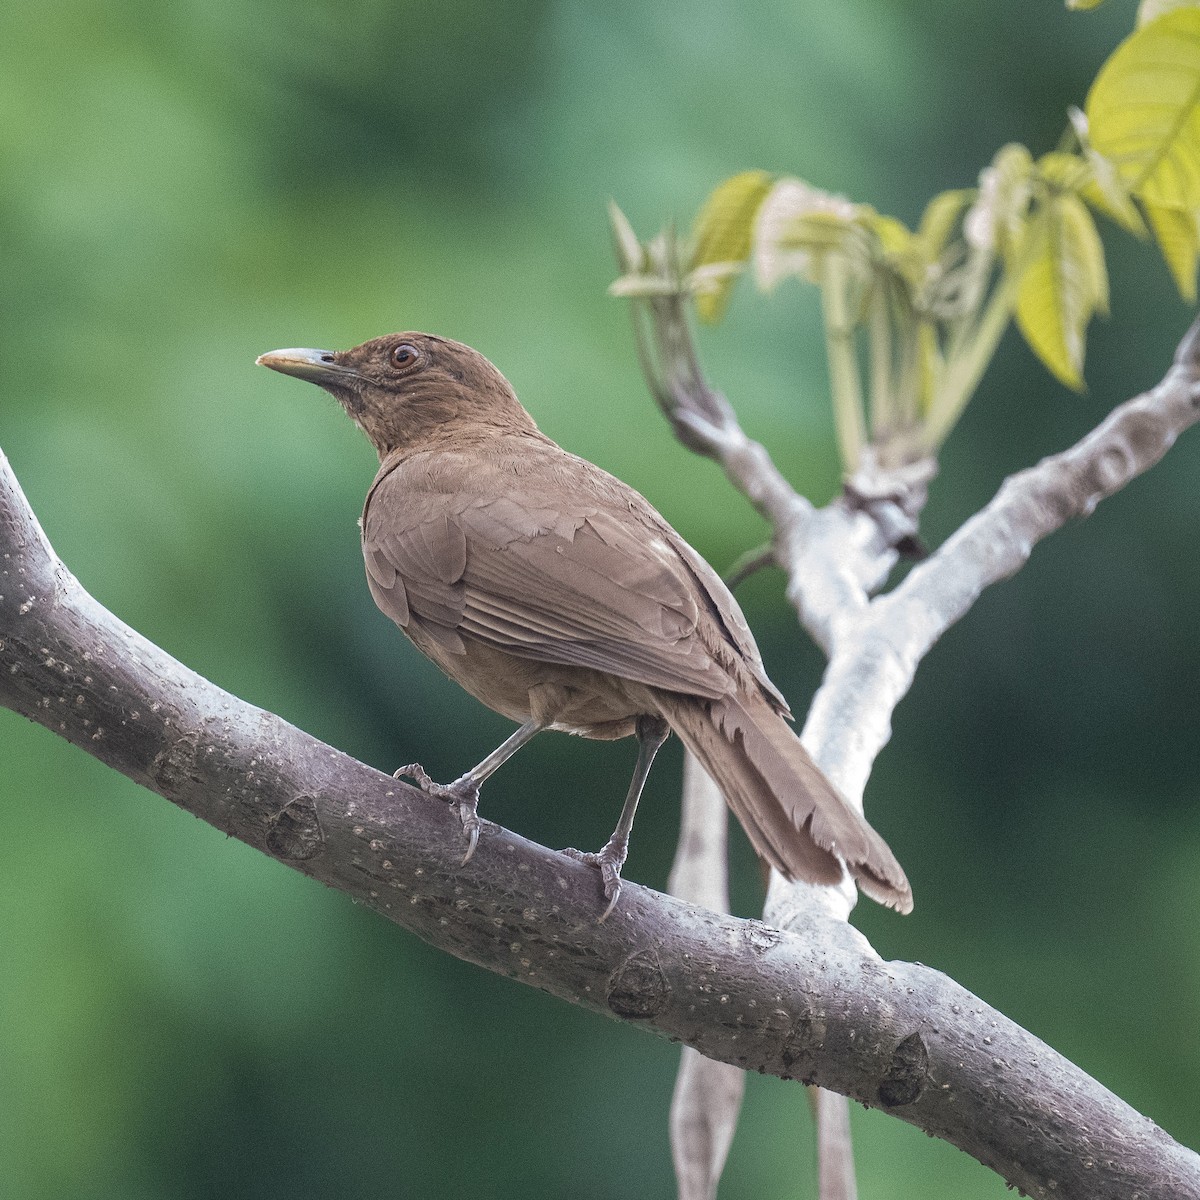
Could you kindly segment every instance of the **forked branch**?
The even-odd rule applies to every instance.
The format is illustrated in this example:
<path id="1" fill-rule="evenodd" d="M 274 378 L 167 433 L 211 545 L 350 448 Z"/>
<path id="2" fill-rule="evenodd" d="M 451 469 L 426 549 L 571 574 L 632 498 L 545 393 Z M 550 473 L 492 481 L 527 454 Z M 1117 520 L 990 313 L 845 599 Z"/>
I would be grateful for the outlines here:
<path id="1" fill-rule="evenodd" d="M 848 925 L 812 910 L 788 932 L 722 915 L 628 883 L 613 917 L 599 925 L 596 882 L 591 869 L 487 822 L 473 861 L 462 867 L 459 823 L 448 809 L 205 681 L 125 625 L 89 596 L 52 551 L 4 458 L 0 454 L 0 702 L 40 723 L 147 787 L 278 860 L 341 890 L 441 949 L 597 1012 L 635 1023 L 734 1066 L 814 1083 L 884 1109 L 962 1148 L 1033 1196 L 1102 1200 L 1132 1195 L 1200 1198 L 1200 1160 L 1044 1044 L 944 976 L 919 964 L 883 963 Z M 1067 478 L 1086 478 L 1104 495 L 1160 457 L 1171 438 L 1197 418 L 1197 365 L 1193 337 L 1163 385 L 1115 413 L 1099 440 L 1080 448 Z M 1064 521 L 1077 509 L 1064 503 L 1041 519 Z"/>
<path id="2" fill-rule="evenodd" d="M 905 545 L 919 545 L 916 530 L 936 464 L 929 460 L 911 462 L 866 448 L 840 496 L 821 510 L 793 491 L 762 446 L 746 437 L 731 406 L 705 380 L 692 344 L 682 294 L 634 298 L 640 357 L 655 397 L 686 445 L 720 462 L 731 481 L 773 525 L 772 559 L 788 573 L 788 594 L 804 627 L 830 658 L 825 678 L 815 697 L 802 735 L 807 748 L 852 803 L 859 807 L 874 761 L 890 737 L 892 713 L 909 689 L 920 661 L 942 634 L 968 611 L 985 587 L 1016 573 L 1036 543 L 1074 517 L 1088 515 L 1098 502 L 1156 463 L 1181 432 L 1200 419 L 1200 323 L 1193 325 L 1179 347 L 1172 370 L 1156 389 L 1121 406 L 1076 446 L 1008 479 L 994 500 L 888 594 L 878 596 Z M 817 887 L 772 876 L 765 916 L 772 924 L 789 929 L 801 928 L 816 912 L 847 917 L 856 897 L 848 879 L 839 887 Z M 854 1190 L 845 1102 L 816 1095 L 822 1200 Z M 685 1059 L 681 1067 L 674 1105 L 698 1112 L 708 1103 L 728 1109 L 726 1098 L 707 1099 Z M 878 462 L 894 459 L 901 464 L 883 469 Z"/>

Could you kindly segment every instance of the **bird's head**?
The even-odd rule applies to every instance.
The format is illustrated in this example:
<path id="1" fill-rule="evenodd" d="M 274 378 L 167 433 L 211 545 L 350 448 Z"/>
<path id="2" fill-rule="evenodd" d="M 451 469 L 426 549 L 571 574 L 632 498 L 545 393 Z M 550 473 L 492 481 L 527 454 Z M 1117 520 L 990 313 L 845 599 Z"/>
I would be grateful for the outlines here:
<path id="1" fill-rule="evenodd" d="M 381 459 L 396 449 L 418 448 L 445 435 L 462 432 L 464 427 L 512 430 L 536 430 L 536 426 L 520 404 L 507 380 L 486 357 L 462 343 L 425 333 L 407 332 L 382 336 L 340 353 L 313 349 L 284 349 L 261 355 L 256 363 L 318 384 L 333 395 L 373 443 Z"/>

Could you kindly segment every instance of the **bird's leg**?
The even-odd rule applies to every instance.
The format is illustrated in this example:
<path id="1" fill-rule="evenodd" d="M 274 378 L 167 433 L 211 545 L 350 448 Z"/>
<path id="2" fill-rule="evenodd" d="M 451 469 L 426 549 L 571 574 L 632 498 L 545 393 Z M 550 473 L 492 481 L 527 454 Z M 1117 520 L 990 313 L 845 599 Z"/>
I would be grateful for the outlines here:
<path id="1" fill-rule="evenodd" d="M 532 718 L 524 724 L 476 766 L 448 785 L 433 782 L 420 764 L 410 764 L 399 768 L 392 773 L 395 778 L 407 777 L 415 781 L 423 792 L 453 804 L 457 811 L 468 839 L 468 847 L 461 864 L 465 865 L 473 855 L 478 841 L 480 826 L 477 810 L 481 785 L 492 774 L 522 746 L 545 726 L 540 722 Z"/>
<path id="2" fill-rule="evenodd" d="M 615 830 L 601 851 L 585 853 L 571 848 L 563 850 L 564 854 L 600 869 L 604 893 L 608 903 L 598 921 L 603 922 L 613 910 L 619 898 L 621 887 L 620 873 L 628 851 L 628 845 L 636 811 L 644 785 L 657 752 L 669 735 L 670 728 L 666 721 L 657 716 L 643 715 L 638 718 L 635 730 L 639 745 L 638 757 L 621 814 Z"/>

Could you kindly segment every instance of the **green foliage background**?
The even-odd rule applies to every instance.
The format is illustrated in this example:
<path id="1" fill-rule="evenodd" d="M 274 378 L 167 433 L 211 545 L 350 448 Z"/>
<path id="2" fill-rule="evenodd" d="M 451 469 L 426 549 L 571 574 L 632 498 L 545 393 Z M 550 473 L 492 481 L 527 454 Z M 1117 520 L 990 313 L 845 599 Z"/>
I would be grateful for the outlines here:
<path id="1" fill-rule="evenodd" d="M 367 444 L 323 393 L 253 368 L 256 353 L 286 345 L 345 346 L 394 328 L 429 328 L 476 344 L 504 369 L 547 432 L 641 488 L 719 568 L 762 538 L 762 526 L 713 468 L 679 448 L 643 391 L 623 303 L 604 296 L 613 272 L 604 202 L 614 196 L 641 230 L 690 215 L 717 181 L 745 167 L 785 170 L 914 222 L 932 192 L 966 184 L 1008 139 L 1045 151 L 1134 15 L 1127 1 L 1081 17 L 1056 4 L 765 0 L 757 5 L 525 0 L 254 4 L 242 0 L 62 2 L 5 6 L 0 23 L 0 439 L 57 549 L 89 589 L 132 625 L 223 686 L 384 769 L 418 756 L 435 777 L 451 777 L 497 742 L 507 727 L 424 665 L 370 604 L 353 525 L 374 464 Z M 493 1196 L 656 1197 L 672 1193 L 666 1121 L 676 1050 L 454 961 L 149 795 L 38 727 L 0 711 L 0 1174 L 5 1194 L 25 1198 Z M 1154 473 L 1039 550 L 1019 578 L 989 593 L 926 661 L 868 791 L 869 812 L 910 872 L 918 909 L 905 920 L 863 902 L 857 919 L 883 954 L 937 965 L 1062 1051 L 1184 1141 L 1200 1144 L 1200 788 L 1197 622 L 1200 438 L 1189 434 Z M 991 495 L 1004 474 L 1076 439 L 1115 404 L 1159 379 L 1189 318 L 1156 252 L 1107 227 L 1114 316 L 1091 330 L 1088 394 L 1078 398 L 1050 379 L 1013 333 L 946 451 L 925 526 L 934 545 Z M 824 500 L 838 476 L 815 297 L 793 285 L 768 302 L 742 284 L 726 323 L 701 337 L 710 372 L 801 489 Z M 484 812 L 549 845 L 599 846 L 614 823 L 633 749 L 545 736 L 488 785 Z M 856 1112 L 862 1197 L 998 1197 L 1004 1185 L 964 1155 L 880 1114 Z M 811 1129 L 801 1088 L 753 1077 L 723 1197 L 807 1195 Z M 741 589 L 772 673 L 799 710 L 819 678 L 819 657 L 800 642 L 775 574 Z M 653 775 L 626 875 L 662 887 L 674 848 L 678 748 Z M 757 873 L 739 840 L 734 891 L 739 912 L 756 911 Z"/>

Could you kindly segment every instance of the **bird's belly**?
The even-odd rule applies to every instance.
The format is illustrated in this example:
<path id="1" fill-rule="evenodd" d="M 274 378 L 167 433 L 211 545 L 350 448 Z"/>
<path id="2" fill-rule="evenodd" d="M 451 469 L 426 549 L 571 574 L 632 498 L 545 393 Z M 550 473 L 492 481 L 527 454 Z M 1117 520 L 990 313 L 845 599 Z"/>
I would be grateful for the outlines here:
<path id="1" fill-rule="evenodd" d="M 524 658 L 463 635 L 464 653 L 454 653 L 426 633 L 413 621 L 405 631 L 417 648 L 465 690 L 488 707 L 520 724 L 535 717 L 549 728 L 597 739 L 608 740 L 633 735 L 637 716 L 658 713 L 650 687 L 596 670 Z"/>

